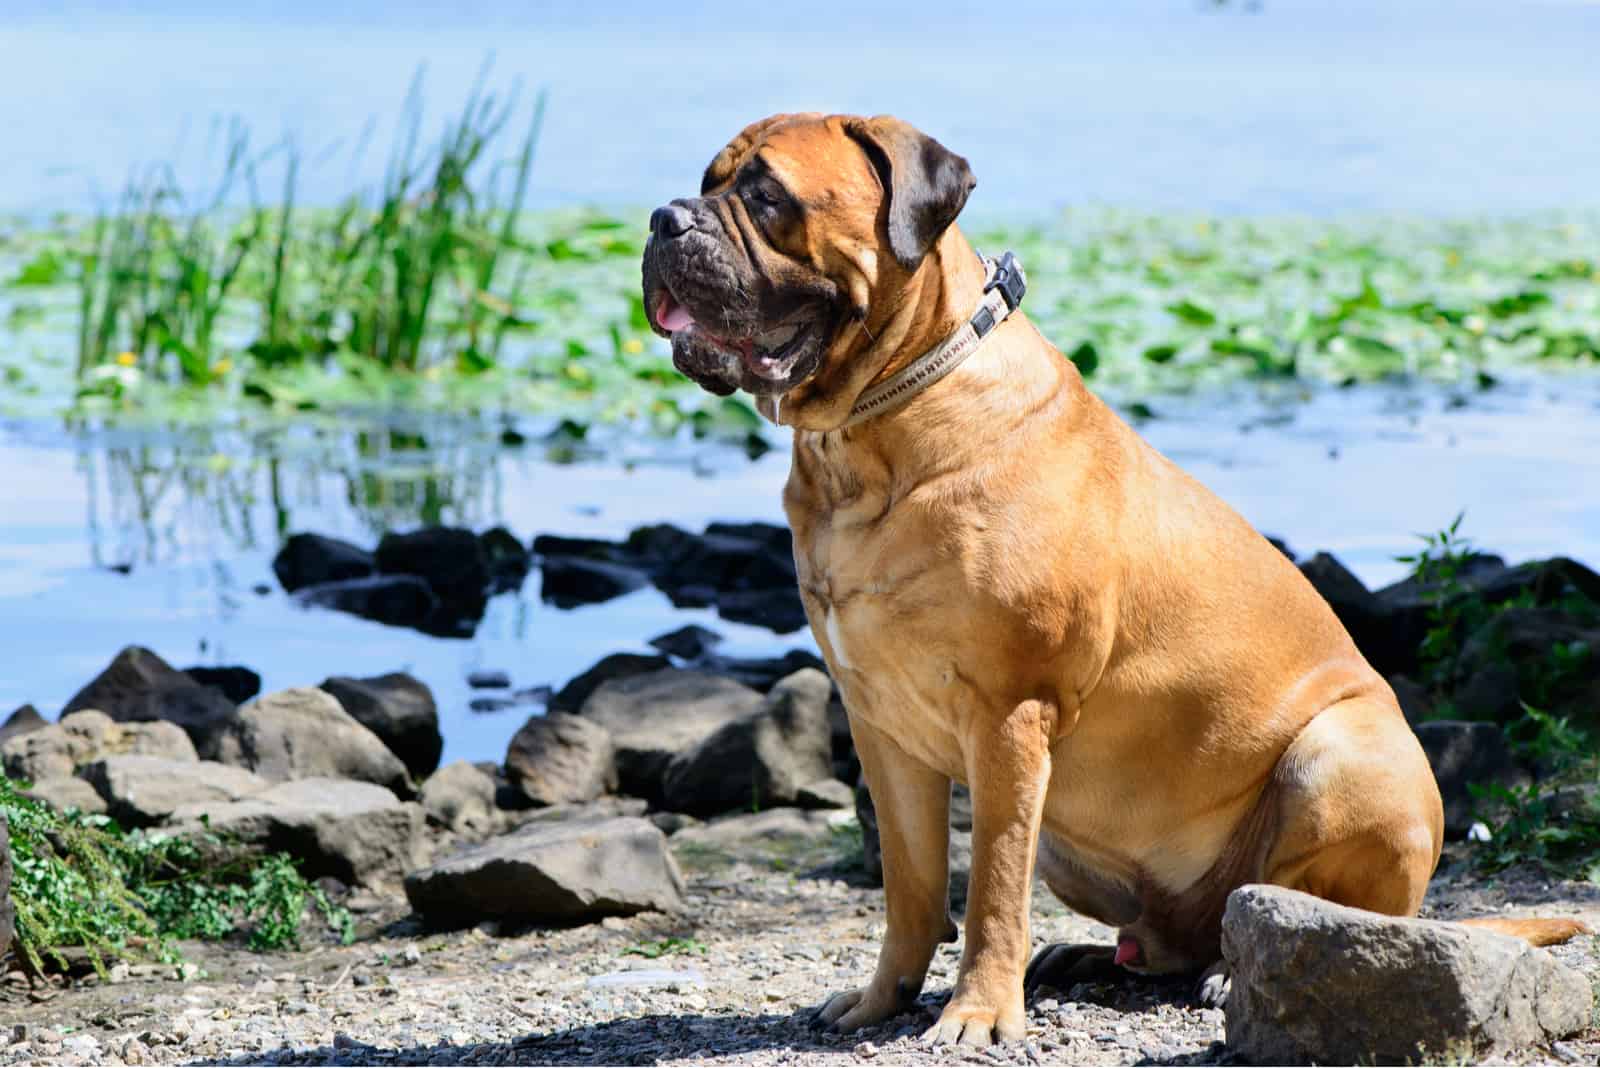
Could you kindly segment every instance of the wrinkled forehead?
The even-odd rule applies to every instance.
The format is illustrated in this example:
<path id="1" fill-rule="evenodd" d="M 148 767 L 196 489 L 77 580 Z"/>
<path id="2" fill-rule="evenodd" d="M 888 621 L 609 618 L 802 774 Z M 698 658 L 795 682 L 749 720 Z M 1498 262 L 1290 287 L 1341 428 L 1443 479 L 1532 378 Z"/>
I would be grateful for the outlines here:
<path id="1" fill-rule="evenodd" d="M 783 184 L 790 194 L 803 202 L 814 204 L 825 203 L 839 196 L 850 196 L 877 191 L 877 178 L 863 150 L 845 130 L 843 117 L 838 116 L 800 118 L 776 124 L 764 131 L 732 159 L 725 178 L 717 188 L 723 188 L 748 166 L 763 169 Z"/>

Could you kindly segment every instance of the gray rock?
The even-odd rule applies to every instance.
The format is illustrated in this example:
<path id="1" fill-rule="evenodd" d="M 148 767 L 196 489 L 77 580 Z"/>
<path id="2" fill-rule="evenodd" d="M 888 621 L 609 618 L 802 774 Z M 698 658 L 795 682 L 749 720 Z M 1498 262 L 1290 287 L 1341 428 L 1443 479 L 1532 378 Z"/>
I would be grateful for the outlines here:
<path id="1" fill-rule="evenodd" d="M 801 787 L 832 776 L 831 739 L 827 708 L 832 686 L 828 677 L 813 669 L 804 669 L 779 682 L 755 712 L 726 723 L 693 746 L 674 755 L 665 770 L 661 787 L 665 808 L 702 817 L 735 810 L 794 804 Z"/>
<path id="2" fill-rule="evenodd" d="M 836 779 L 829 778 L 807 784 L 797 791 L 795 802 L 799 807 L 809 809 L 846 809 L 854 806 L 854 791 L 849 785 Z"/>
<path id="3" fill-rule="evenodd" d="M 786 807 L 757 812 L 728 815 L 703 823 L 680 828 L 672 837 L 673 848 L 710 849 L 725 852 L 739 852 L 741 847 L 753 844 L 810 841 L 826 838 L 832 833 L 832 821 L 829 813 Z"/>
<path id="4" fill-rule="evenodd" d="M 15 931 L 15 913 L 10 891 L 13 874 L 13 868 L 9 847 L 8 821 L 4 811 L 0 811 L 0 959 L 4 959 L 9 951 Z"/>
<path id="5" fill-rule="evenodd" d="M 72 776 L 83 766 L 107 756 L 135 754 L 161 757 L 176 761 L 195 762 L 198 758 L 194 746 L 183 730 L 174 724 L 161 722 L 118 723 L 99 710 L 86 709 L 65 715 L 60 721 L 11 738 L 0 745 L 0 759 L 8 776 L 35 782 Z"/>
<path id="6" fill-rule="evenodd" d="M 107 804 L 94 788 L 80 778 L 66 776 L 38 780 L 25 792 L 29 797 L 49 805 L 59 812 L 76 809 L 87 814 L 105 814 L 108 810 Z"/>
<path id="7" fill-rule="evenodd" d="M 385 786 L 404 799 L 414 795 L 404 764 L 374 733 L 351 717 L 334 697 L 319 688 L 303 687 L 268 694 L 243 707 L 217 739 L 214 752 L 206 755 L 227 764 L 247 768 L 274 782 L 307 778 L 353 779 Z"/>
<path id="8" fill-rule="evenodd" d="M 0 745 L 13 738 L 48 725 L 48 721 L 30 704 L 24 704 L 13 712 L 0 727 Z"/>
<path id="9" fill-rule="evenodd" d="M 608 731 L 613 741 L 620 790 L 663 804 L 662 779 L 669 763 L 680 753 L 689 750 L 726 725 L 756 713 L 763 706 L 763 696 L 737 682 L 696 671 L 669 669 L 612 679 L 601 684 L 583 704 L 581 716 Z M 809 778 L 825 777 L 826 770 Z"/>
<path id="10" fill-rule="evenodd" d="M 210 761 L 177 761 L 155 756 L 127 755 L 104 758 L 86 766 L 82 777 L 105 802 L 106 811 L 125 826 L 140 827 L 159 823 L 184 806 L 209 806 L 242 800 L 268 790 L 272 783 L 244 769 Z"/>
<path id="11" fill-rule="evenodd" d="M 607 681 L 660 671 L 672 667 L 666 656 L 653 654 L 617 653 L 606 656 L 581 674 L 570 680 L 550 698 L 549 707 L 552 711 L 579 712 L 592 694 Z"/>
<path id="12" fill-rule="evenodd" d="M 264 792 L 231 804 L 186 806 L 172 813 L 172 833 L 208 838 L 212 830 L 234 840 L 213 847 L 226 855 L 237 846 L 252 851 L 286 851 L 301 861 L 308 877 L 330 876 L 350 884 L 396 879 L 416 866 L 424 815 L 419 804 L 399 801 L 391 791 L 369 783 L 320 778 L 305 778 L 276 785 Z M 201 816 L 209 816 L 209 825 L 202 823 Z"/>
<path id="13" fill-rule="evenodd" d="M 1284 888 L 1253 885 L 1237 889 L 1228 899 L 1222 927 L 1222 948 L 1233 979 L 1226 1005 L 1226 1034 L 1228 1046 L 1254 1063 L 1418 1063 L 1426 1059 L 1491 1057 L 1567 1035 L 1587 1027 L 1594 998 L 1587 979 L 1544 951 L 1508 936 L 1455 924 L 1384 916 L 1338 905 Z"/>
<path id="14" fill-rule="evenodd" d="M 660 830 L 641 818 L 621 818 L 532 824 L 405 877 L 405 889 L 412 906 L 431 922 L 465 923 L 483 919 L 570 923 L 650 910 L 679 911 L 685 906 L 683 878 Z"/>
<path id="15" fill-rule="evenodd" d="M 505 761 L 507 778 L 532 802 L 543 805 L 589 801 L 615 790 L 618 784 L 614 747 L 609 732 L 588 718 L 553 712 L 546 715 L 531 717 L 510 741 Z"/>
<path id="16" fill-rule="evenodd" d="M 495 827 L 497 812 L 495 801 L 497 785 L 493 777 L 468 761 L 456 761 L 439 769 L 424 782 L 420 790 L 420 803 L 430 819 L 438 824 L 459 832 L 484 833 Z"/>
<path id="17" fill-rule="evenodd" d="M 335 676 L 325 680 L 319 687 L 334 696 L 349 715 L 377 735 L 392 752 L 401 759 L 412 776 L 420 781 L 437 769 L 443 746 L 435 700 L 427 685 L 408 674 L 398 672 L 367 678 Z"/>
<path id="18" fill-rule="evenodd" d="M 174 723 L 188 733 L 196 748 L 204 753 L 212 737 L 232 718 L 237 706 L 214 687 L 205 685 L 171 666 L 148 649 L 132 645 L 122 650 L 107 668 L 68 702 L 62 715 L 84 709 L 96 709 L 118 722 L 164 721 Z"/>
<path id="19" fill-rule="evenodd" d="M 1471 784 L 1515 786 L 1530 782 L 1529 774 L 1517 764 L 1501 727 L 1494 723 L 1441 720 L 1417 724 L 1415 732 L 1427 755 L 1443 799 L 1446 835 L 1452 838 L 1464 838 L 1474 819 L 1475 800 L 1470 791 Z"/>
<path id="20" fill-rule="evenodd" d="M 1425 686 L 1408 676 L 1396 673 L 1390 676 L 1387 680 L 1394 692 L 1403 714 L 1407 721 L 1414 725 L 1429 720 L 1433 713 L 1434 704 L 1432 697 Z"/>

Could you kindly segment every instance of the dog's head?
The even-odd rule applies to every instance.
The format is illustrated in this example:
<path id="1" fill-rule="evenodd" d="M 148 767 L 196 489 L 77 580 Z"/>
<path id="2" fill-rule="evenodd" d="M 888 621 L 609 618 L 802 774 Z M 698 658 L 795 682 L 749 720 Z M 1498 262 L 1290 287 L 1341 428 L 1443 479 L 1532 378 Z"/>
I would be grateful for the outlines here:
<path id="1" fill-rule="evenodd" d="M 643 263 L 644 304 L 653 330 L 672 339 L 674 365 L 708 391 L 725 396 L 740 388 L 763 399 L 785 396 L 806 384 L 812 392 L 851 379 L 846 364 L 865 345 L 861 328 L 878 302 L 894 304 L 929 252 L 955 220 L 976 182 L 965 160 L 897 118 L 798 114 L 775 116 L 750 125 L 717 154 L 705 172 L 699 197 L 678 199 L 654 211 Z"/>

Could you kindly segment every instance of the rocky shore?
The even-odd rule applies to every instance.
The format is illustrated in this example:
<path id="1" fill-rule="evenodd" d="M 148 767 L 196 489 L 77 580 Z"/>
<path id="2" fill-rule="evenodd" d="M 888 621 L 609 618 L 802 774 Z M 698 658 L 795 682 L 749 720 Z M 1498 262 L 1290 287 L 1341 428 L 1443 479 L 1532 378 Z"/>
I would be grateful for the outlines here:
<path id="1" fill-rule="evenodd" d="M 914 1042 L 949 991 L 958 949 L 943 947 L 917 1011 L 857 1036 L 830 1036 L 811 1028 L 808 1007 L 869 977 L 884 918 L 874 819 L 837 694 L 817 658 L 800 650 L 764 660 L 719 656 L 714 631 L 690 626 L 651 639 L 659 654 L 612 654 L 546 694 L 496 763 L 444 765 L 435 698 L 424 682 L 403 673 L 328 680 L 262 695 L 248 667 L 178 669 L 138 646 L 125 649 L 50 722 L 26 706 L 0 726 L 0 761 L 8 778 L 29 780 L 36 798 L 176 835 L 222 834 L 231 850 L 283 850 L 359 919 L 353 946 L 312 938 L 302 951 L 255 954 L 218 944 L 184 944 L 188 965 L 122 964 L 108 976 L 4 977 L 0 998 L 13 1029 L 0 1037 L 0 1063 L 627 1063 L 686 1060 L 737 1063 L 975 1062 L 1207 1063 L 1270 1055 L 1338 1059 L 1349 1028 L 1292 999 L 1293 970 L 1274 972 L 1269 949 L 1363 922 L 1295 902 L 1239 900 L 1234 970 L 1256 984 L 1222 1011 L 1198 1006 L 1190 984 L 1123 977 L 1040 993 L 1024 1044 L 957 1054 L 924 1051 Z M 1441 918 L 1535 909 L 1600 922 L 1600 890 L 1514 864 L 1493 878 L 1479 873 L 1492 787 L 1513 792 L 1548 778 L 1559 754 L 1520 739 L 1528 704 L 1580 732 L 1598 726 L 1600 675 L 1587 650 L 1600 648 L 1600 576 L 1565 558 L 1514 565 L 1473 553 L 1383 590 L 1369 591 L 1333 557 L 1319 553 L 1300 565 L 1400 695 L 1444 790 L 1451 842 L 1426 911 Z M 429 531 L 386 537 L 374 552 L 311 534 L 291 536 L 274 566 L 281 583 L 308 602 L 445 634 L 468 632 L 485 598 L 538 572 L 546 600 L 574 605 L 654 584 L 674 599 L 783 632 L 799 627 L 787 530 L 758 524 L 714 524 L 702 534 L 650 526 L 617 543 L 543 535 L 526 550 L 507 532 Z M 1588 993 L 1600 970 L 1592 937 L 1524 958 L 1487 933 L 1465 942 L 1421 924 L 1371 934 L 1386 950 L 1364 963 L 1336 946 L 1315 971 L 1333 992 L 1400 1017 L 1385 1033 L 1417 1036 L 1430 1056 L 1594 1063 L 1600 1051 Z M 1369 978 L 1409 954 L 1429 964 L 1410 973 L 1419 1000 L 1459 991 L 1460 1012 L 1427 1019 Z M 1035 896 L 1035 941 L 1106 942 L 1113 932 L 1069 913 L 1043 890 Z M 954 901 L 964 900 L 971 814 L 959 793 L 952 817 Z M 1595 804 L 1593 784 L 1567 787 L 1561 803 L 1576 809 Z M 1272 1019 L 1310 1019 L 1291 1041 Z M 500 693 L 509 680 L 484 676 L 483 693 Z"/>

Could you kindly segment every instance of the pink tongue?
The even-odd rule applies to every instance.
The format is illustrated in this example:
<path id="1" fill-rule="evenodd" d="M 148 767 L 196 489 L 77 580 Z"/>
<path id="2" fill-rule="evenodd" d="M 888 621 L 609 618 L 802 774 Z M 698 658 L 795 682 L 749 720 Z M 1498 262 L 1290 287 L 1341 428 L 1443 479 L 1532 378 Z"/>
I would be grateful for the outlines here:
<path id="1" fill-rule="evenodd" d="M 661 297 L 656 309 L 656 322 L 666 332 L 676 332 L 693 325 L 694 321 L 688 311 L 670 295 L 664 293 Z"/>
<path id="2" fill-rule="evenodd" d="M 1138 942 L 1132 936 L 1125 936 L 1118 941 L 1114 957 L 1114 963 L 1119 966 L 1129 963 L 1139 964 L 1142 956 L 1142 950 Z"/>

